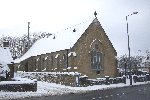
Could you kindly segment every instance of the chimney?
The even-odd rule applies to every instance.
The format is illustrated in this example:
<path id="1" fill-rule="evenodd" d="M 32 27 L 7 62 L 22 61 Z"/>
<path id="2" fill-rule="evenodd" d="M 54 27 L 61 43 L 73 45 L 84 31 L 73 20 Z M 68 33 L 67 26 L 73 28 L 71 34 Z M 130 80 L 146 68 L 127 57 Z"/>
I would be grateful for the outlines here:
<path id="1" fill-rule="evenodd" d="M 147 60 L 149 60 L 149 56 L 147 54 Z"/>
<path id="2" fill-rule="evenodd" d="M 3 47 L 9 47 L 9 42 L 8 41 L 4 41 L 3 43 Z"/>

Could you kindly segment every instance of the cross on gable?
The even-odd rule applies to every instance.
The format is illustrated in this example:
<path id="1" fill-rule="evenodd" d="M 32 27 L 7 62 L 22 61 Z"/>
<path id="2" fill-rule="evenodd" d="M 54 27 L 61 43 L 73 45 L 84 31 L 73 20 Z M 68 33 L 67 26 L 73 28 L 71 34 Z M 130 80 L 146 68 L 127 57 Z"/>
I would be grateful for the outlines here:
<path id="1" fill-rule="evenodd" d="M 96 18 L 96 16 L 97 14 L 95 10 L 94 14 Z"/>

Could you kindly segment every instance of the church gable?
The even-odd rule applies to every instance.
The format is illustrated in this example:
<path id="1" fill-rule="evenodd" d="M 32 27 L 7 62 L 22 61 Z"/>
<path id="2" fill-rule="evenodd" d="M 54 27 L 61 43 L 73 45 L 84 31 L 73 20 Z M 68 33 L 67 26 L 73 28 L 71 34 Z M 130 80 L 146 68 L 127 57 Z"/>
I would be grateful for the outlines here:
<path id="1" fill-rule="evenodd" d="M 116 74 L 116 68 L 117 66 L 115 62 L 113 61 L 117 55 L 117 54 L 109 39 L 104 30 L 97 19 L 96 17 L 93 21 L 85 31 L 75 44 L 71 50 L 76 52 L 77 54 L 77 60 L 78 72 L 82 73 L 91 77 L 91 78 L 96 77 L 104 77 L 107 73 L 111 72 L 107 70 L 111 69 L 114 70 Z M 107 74 L 113 77 L 114 73 L 111 74 L 113 75 Z M 110 66 L 111 64 L 111 68 L 109 68 Z M 108 63 L 110 64 L 107 64 Z"/>

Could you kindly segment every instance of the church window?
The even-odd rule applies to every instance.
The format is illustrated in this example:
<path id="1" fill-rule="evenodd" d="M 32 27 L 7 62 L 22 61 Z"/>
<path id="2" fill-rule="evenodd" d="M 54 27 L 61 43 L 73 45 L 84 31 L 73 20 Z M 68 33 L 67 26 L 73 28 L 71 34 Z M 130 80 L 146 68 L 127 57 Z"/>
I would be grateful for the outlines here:
<path id="1" fill-rule="evenodd" d="M 52 58 L 52 64 L 51 62 L 52 66 L 51 69 L 53 69 L 53 55 Z"/>
<path id="2" fill-rule="evenodd" d="M 102 53 L 98 51 L 99 52 L 93 51 L 91 51 L 91 66 L 93 70 L 101 70 L 102 68 Z"/>
<path id="3" fill-rule="evenodd" d="M 18 65 L 16 68 L 16 71 L 18 71 Z"/>
<path id="4" fill-rule="evenodd" d="M 28 72 L 28 63 L 26 63 L 25 66 L 25 72 Z"/>
<path id="5" fill-rule="evenodd" d="M 95 45 L 95 49 L 98 49 L 98 45 L 96 43 Z"/>
<path id="6" fill-rule="evenodd" d="M 100 51 L 100 69 L 102 69 L 102 53 Z"/>
<path id="7" fill-rule="evenodd" d="M 36 69 L 36 58 L 34 62 L 35 62 L 35 71 Z"/>
<path id="8" fill-rule="evenodd" d="M 97 62 L 99 62 L 99 52 L 97 52 Z"/>
<path id="9" fill-rule="evenodd" d="M 91 51 L 91 65 L 93 69 L 93 62 L 94 64 L 93 60 L 94 62 L 93 57 L 93 51 Z"/>
<path id="10" fill-rule="evenodd" d="M 48 70 L 48 55 L 46 60 L 47 60 L 46 70 L 47 68 Z"/>
<path id="11" fill-rule="evenodd" d="M 94 63 L 98 62 L 97 61 L 97 58 L 96 51 L 94 51 Z"/>
<path id="12" fill-rule="evenodd" d="M 42 70 L 44 70 L 44 57 L 43 59 L 42 66 Z"/>
<path id="13" fill-rule="evenodd" d="M 64 53 L 64 58 L 63 69 L 66 69 L 66 55 Z"/>
<path id="14" fill-rule="evenodd" d="M 97 53 L 97 69 L 100 69 L 100 63 L 99 56 L 100 56 L 98 51 Z"/>

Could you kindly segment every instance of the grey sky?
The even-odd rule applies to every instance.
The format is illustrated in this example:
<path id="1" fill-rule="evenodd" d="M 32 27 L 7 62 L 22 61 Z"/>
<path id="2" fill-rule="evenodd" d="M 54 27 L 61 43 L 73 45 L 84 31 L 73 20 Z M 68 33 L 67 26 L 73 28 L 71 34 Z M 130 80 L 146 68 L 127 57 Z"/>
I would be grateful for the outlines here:
<path id="1" fill-rule="evenodd" d="M 81 0 L 46 0 L 23 0 L 0 0 L 0 36 L 5 35 L 13 36 L 18 35 L 27 34 L 27 25 L 29 21 L 31 23 L 30 28 L 31 26 L 30 31 L 31 33 L 39 31 L 43 31 L 53 33 L 58 32 L 66 28 L 87 20 L 94 18 L 94 11 L 97 11 L 97 17 L 105 31 L 115 48 L 119 56 L 123 54 L 128 54 L 127 35 L 127 28 L 126 15 L 129 15 L 135 11 L 139 12 L 138 14 L 134 15 L 128 17 L 129 29 L 130 39 L 131 55 L 137 54 L 141 53 L 137 50 L 142 50 L 141 54 L 143 55 L 146 50 L 150 50 L 150 39 L 149 41 L 150 33 L 150 1 L 148 0 Z"/>

